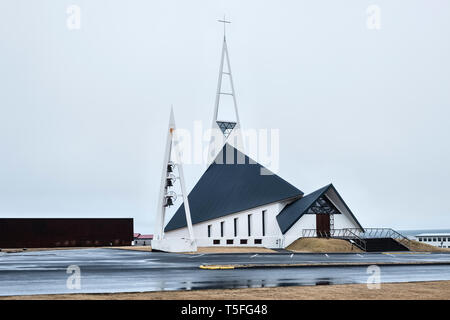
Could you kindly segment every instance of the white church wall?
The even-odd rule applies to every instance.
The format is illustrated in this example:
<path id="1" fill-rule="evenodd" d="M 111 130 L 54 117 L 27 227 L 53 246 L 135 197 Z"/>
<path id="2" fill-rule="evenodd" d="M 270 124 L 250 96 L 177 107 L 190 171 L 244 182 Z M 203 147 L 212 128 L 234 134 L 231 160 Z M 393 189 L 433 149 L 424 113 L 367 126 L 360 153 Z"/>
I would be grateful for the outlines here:
<path id="1" fill-rule="evenodd" d="M 241 212 L 210 220 L 193 225 L 194 236 L 199 247 L 212 246 L 257 246 L 271 248 L 277 248 L 282 247 L 282 235 L 277 222 L 276 217 L 285 204 L 277 203 L 274 203 L 247 210 Z M 167 238 L 171 238 L 188 237 L 187 227 L 164 233 Z M 265 211 L 265 236 L 263 236 L 262 217 L 263 211 Z M 234 235 L 234 219 L 237 218 L 237 236 Z M 248 215 L 251 214 L 250 225 L 250 237 L 248 234 Z M 224 233 L 222 237 L 221 233 L 221 223 L 224 222 Z M 211 234 L 208 238 L 208 225 L 211 225 Z"/>
<path id="2" fill-rule="evenodd" d="M 358 228 L 358 227 L 353 221 L 349 219 L 345 213 L 343 214 L 335 214 L 334 217 L 334 229 L 354 228 Z"/>
<path id="3" fill-rule="evenodd" d="M 305 214 L 283 235 L 279 227 L 276 217 L 289 201 L 284 201 L 262 206 L 223 217 L 203 222 L 193 226 L 195 238 L 199 247 L 212 246 L 258 246 L 270 248 L 285 248 L 299 238 L 303 236 L 303 229 L 316 229 L 316 214 Z M 346 207 L 334 191 L 331 189 L 325 194 L 329 199 L 343 214 L 334 214 L 334 229 L 355 228 L 359 227 Z M 187 227 L 175 230 L 166 233 L 166 237 L 187 238 L 188 234 Z M 264 209 L 266 211 L 265 226 L 265 236 L 262 235 L 262 213 Z M 248 236 L 248 215 L 252 214 L 251 223 L 251 236 Z M 238 217 L 237 226 L 237 237 L 234 236 L 234 219 Z M 222 238 L 220 222 L 224 222 L 224 234 Z M 208 238 L 208 225 L 211 225 L 211 236 Z M 227 240 L 232 240 L 233 244 L 227 244 Z M 247 243 L 241 243 L 241 240 L 247 240 Z M 261 243 L 255 243 L 255 240 L 261 240 Z M 214 240 L 219 243 L 214 245 Z"/>
<path id="4" fill-rule="evenodd" d="M 339 198 L 333 189 L 329 189 L 326 193 L 326 195 L 331 202 L 340 210 L 341 214 L 334 214 L 334 229 L 355 228 L 360 228 L 356 222 L 352 217 L 350 213 L 346 207 Z M 316 214 L 305 214 L 284 234 L 284 248 L 288 246 L 293 242 L 299 238 L 303 236 L 303 229 L 316 229 Z"/>
<path id="5" fill-rule="evenodd" d="M 299 238 L 302 237 L 303 233 L 303 229 L 316 229 L 316 215 L 314 214 L 305 214 L 285 233 L 284 238 L 284 247 L 286 247 Z"/>
<path id="6" fill-rule="evenodd" d="M 334 227 L 335 229 L 350 228 L 359 228 L 359 227 L 356 221 L 354 220 L 346 206 L 340 199 L 340 198 L 332 188 L 330 188 L 326 193 L 326 195 L 331 202 L 335 205 L 342 214 L 336 215 L 335 216 L 335 222 Z"/>

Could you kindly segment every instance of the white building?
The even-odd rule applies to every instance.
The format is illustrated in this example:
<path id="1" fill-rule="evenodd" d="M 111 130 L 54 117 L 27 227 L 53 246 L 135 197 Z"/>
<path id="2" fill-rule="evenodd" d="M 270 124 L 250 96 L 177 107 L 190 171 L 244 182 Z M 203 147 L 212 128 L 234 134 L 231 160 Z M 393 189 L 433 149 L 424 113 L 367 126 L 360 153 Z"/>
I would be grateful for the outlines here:
<path id="1" fill-rule="evenodd" d="M 450 233 L 423 233 L 415 236 L 416 240 L 420 242 L 438 247 L 443 248 L 450 248 Z"/>
<path id="2" fill-rule="evenodd" d="M 303 235 L 305 230 L 313 230 L 316 234 L 326 236 L 334 229 L 352 228 L 363 229 L 332 184 L 323 187 L 305 196 L 301 190 L 274 174 L 267 174 L 268 169 L 257 163 L 245 154 L 234 88 L 226 40 L 224 36 L 218 85 L 212 125 L 213 129 L 220 130 L 218 136 L 224 139 L 210 149 L 210 165 L 189 194 L 187 203 L 190 210 L 184 211 L 184 204 L 180 206 L 172 218 L 163 229 L 158 234 L 156 239 L 164 238 L 175 243 L 177 239 L 191 239 L 194 235 L 196 247 L 209 246 L 258 246 L 270 248 L 284 248 Z M 235 119 L 227 120 L 219 119 L 219 105 L 222 95 L 233 96 Z M 222 81 L 230 81 L 227 92 L 223 92 Z M 161 198 L 163 194 L 169 195 L 167 186 L 162 183 Z M 187 223 L 186 216 L 191 217 L 192 227 Z M 164 219 L 164 213 L 160 213 L 160 221 Z M 157 210 L 162 211 L 161 203 Z M 218 150 L 212 154 L 211 150 Z"/>
<path id="3" fill-rule="evenodd" d="M 218 156 L 226 158 L 227 152 L 233 152 L 235 159 L 235 163 L 212 163 L 200 179 L 188 196 L 195 239 L 198 247 L 207 246 L 260 246 L 270 248 L 284 248 L 303 235 L 303 230 L 315 229 L 321 235 L 329 234 L 332 229 L 354 228 L 363 229 L 332 184 L 326 186 L 304 196 L 303 192 L 276 175 L 260 175 L 262 165 L 252 162 L 246 155 L 244 164 L 236 162 L 241 153 L 233 147 L 227 144 Z M 165 227 L 165 238 L 189 238 L 183 204 Z"/>

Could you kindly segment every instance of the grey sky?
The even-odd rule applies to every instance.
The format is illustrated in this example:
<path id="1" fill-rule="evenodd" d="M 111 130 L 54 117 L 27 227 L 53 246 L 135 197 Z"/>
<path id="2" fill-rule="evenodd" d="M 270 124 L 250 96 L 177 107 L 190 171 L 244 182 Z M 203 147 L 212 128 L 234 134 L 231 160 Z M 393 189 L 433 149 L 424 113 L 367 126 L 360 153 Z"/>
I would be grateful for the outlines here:
<path id="1" fill-rule="evenodd" d="M 446 1 L 368 1 L 354 0 L 342 2 L 330 0 L 314 1 L 128 1 L 106 0 L 41 1 L 3 0 L 0 4 L 0 217 L 134 217 L 137 232 L 152 232 L 169 109 L 173 103 L 178 127 L 191 129 L 196 119 L 209 126 L 212 116 L 223 28 L 215 21 L 225 13 L 232 22 L 227 33 L 242 128 L 279 128 L 281 142 L 279 175 L 308 194 L 331 181 L 364 226 L 406 228 L 450 228 L 449 180 L 450 176 L 450 110 L 450 3 Z M 66 9 L 71 3 L 81 7 L 81 30 L 68 30 Z M 381 30 L 368 30 L 366 9 L 371 3 L 381 7 Z M 189 190 L 206 166 L 192 165 L 184 167 Z"/>

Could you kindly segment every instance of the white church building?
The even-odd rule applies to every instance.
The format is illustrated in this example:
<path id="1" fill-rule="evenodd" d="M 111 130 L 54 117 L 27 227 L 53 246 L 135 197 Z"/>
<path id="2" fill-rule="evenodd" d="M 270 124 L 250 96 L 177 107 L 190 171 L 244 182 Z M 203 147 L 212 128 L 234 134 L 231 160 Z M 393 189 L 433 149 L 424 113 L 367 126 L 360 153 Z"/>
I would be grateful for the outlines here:
<path id="1" fill-rule="evenodd" d="M 285 248 L 304 235 L 306 231 L 312 232 L 317 236 L 328 236 L 332 230 L 348 228 L 363 229 L 332 183 L 306 195 L 299 189 L 275 174 L 260 174 L 266 169 L 246 155 L 240 134 L 240 124 L 226 40 L 224 36 L 218 85 L 213 120 L 213 129 L 221 130 L 223 134 L 223 142 L 211 159 L 211 163 L 190 192 L 185 201 L 166 224 L 164 220 L 164 213 L 160 219 L 161 237 L 168 241 L 178 239 L 194 239 L 196 247 L 225 246 L 242 246 L 274 248 Z M 232 122 L 218 119 L 220 99 L 224 95 L 233 96 L 235 118 Z M 231 92 L 222 92 L 222 80 L 228 78 L 230 83 Z M 187 203 L 190 210 L 184 210 Z M 161 200 L 159 206 L 164 205 Z"/>
<path id="2" fill-rule="evenodd" d="M 239 163 L 212 163 L 188 195 L 191 213 L 192 223 L 197 246 L 260 246 L 268 248 L 285 248 L 303 235 L 303 230 L 316 230 L 318 234 L 325 235 L 334 229 L 355 228 L 363 229 L 332 184 L 323 187 L 305 196 L 301 191 L 275 174 L 271 175 L 260 175 L 261 165 L 254 163 L 245 155 L 245 164 Z M 183 204 L 176 212 L 165 228 L 165 237 L 184 238 L 189 237 Z M 217 157 L 226 157 L 227 152 L 234 153 L 235 161 L 240 155 L 238 150 L 227 144 Z"/>

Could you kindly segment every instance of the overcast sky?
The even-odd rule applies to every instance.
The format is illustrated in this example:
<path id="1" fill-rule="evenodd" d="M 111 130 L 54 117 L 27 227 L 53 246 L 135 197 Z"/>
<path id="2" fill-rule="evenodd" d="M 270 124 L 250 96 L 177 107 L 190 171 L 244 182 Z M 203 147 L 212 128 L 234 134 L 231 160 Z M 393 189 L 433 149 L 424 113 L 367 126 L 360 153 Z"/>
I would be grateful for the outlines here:
<path id="1" fill-rule="evenodd" d="M 367 227 L 419 228 L 450 228 L 450 125 L 450 2 L 444 0 L 398 1 L 334 0 L 308 1 L 216 1 L 78 0 L 66 1 L 2 0 L 0 4 L 0 217 L 134 217 L 136 232 L 152 233 L 169 110 L 173 103 L 178 127 L 192 129 L 194 121 L 201 121 L 207 128 L 212 120 L 223 29 L 216 20 L 226 15 L 233 22 L 226 31 L 242 127 L 280 129 L 280 176 L 296 186 L 306 194 L 332 182 L 362 224 Z M 76 4 L 81 10 L 81 29 L 68 29 L 66 8 Z M 381 29 L 368 29 L 366 10 L 372 4 L 381 9 Z M 186 165 L 184 169 L 189 191 L 205 169 L 205 165 Z"/>

